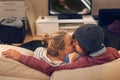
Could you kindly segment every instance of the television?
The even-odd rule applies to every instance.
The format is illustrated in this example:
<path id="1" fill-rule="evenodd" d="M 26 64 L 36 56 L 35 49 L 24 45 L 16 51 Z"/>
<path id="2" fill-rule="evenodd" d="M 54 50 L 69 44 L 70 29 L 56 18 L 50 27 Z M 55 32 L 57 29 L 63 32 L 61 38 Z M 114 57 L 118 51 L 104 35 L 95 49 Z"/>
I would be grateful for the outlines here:
<path id="1" fill-rule="evenodd" d="M 58 19 L 81 19 L 82 17 L 82 15 L 90 15 L 91 14 L 92 4 L 92 0 L 48 0 L 49 7 L 48 5 L 49 9 L 48 12 L 50 17 L 51 16 L 58 16 Z"/>

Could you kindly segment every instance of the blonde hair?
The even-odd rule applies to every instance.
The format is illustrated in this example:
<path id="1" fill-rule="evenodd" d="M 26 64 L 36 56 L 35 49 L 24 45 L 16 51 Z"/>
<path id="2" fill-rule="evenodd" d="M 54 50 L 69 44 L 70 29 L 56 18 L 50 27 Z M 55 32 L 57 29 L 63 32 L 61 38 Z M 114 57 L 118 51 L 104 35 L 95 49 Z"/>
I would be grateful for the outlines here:
<path id="1" fill-rule="evenodd" d="M 47 53 L 52 56 L 58 56 L 59 54 L 58 55 L 58 50 L 60 50 L 64 49 L 65 43 L 64 41 L 65 37 L 68 33 L 64 30 L 60 30 L 56 32 L 51 34 L 52 35 L 46 35 L 46 36 L 43 41 L 43 43 L 47 48 Z"/>

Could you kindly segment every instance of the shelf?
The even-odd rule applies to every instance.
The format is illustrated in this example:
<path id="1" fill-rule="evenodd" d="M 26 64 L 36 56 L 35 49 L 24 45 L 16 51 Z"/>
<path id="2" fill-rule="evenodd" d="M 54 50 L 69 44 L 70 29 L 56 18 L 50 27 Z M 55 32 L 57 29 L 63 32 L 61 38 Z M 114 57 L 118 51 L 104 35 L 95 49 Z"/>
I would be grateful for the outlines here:
<path id="1" fill-rule="evenodd" d="M 75 29 L 79 27 L 81 25 L 85 23 L 59 23 L 59 29 Z"/>
<path id="2" fill-rule="evenodd" d="M 91 23 L 96 24 L 98 24 L 96 22 L 91 15 L 90 15 L 81 16 L 84 18 L 80 19 L 59 19 L 55 16 L 45 16 L 45 17 L 43 20 L 40 16 L 36 21 L 36 29 L 37 33 L 36 31 L 37 35 L 39 35 L 43 34 L 48 33 L 48 34 L 54 32 L 58 30 L 66 30 L 70 33 L 73 33 L 75 29 L 82 25 L 83 24 Z"/>

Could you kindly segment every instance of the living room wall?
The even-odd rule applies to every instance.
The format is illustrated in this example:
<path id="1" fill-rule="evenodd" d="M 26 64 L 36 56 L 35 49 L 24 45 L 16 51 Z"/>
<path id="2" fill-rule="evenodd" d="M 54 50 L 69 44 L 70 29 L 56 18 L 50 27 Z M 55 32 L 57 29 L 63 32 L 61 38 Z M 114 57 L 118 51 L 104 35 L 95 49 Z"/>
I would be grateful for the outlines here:
<path id="1" fill-rule="evenodd" d="M 93 1 L 92 4 L 92 15 L 98 15 L 98 10 L 102 8 L 120 8 L 120 0 L 91 0 Z"/>
<path id="2" fill-rule="evenodd" d="M 120 8 L 120 0 L 92 0 L 92 15 L 98 15 L 98 10 L 101 8 Z M 40 10 L 40 14 L 38 15 L 42 15 L 43 12 L 45 14 L 43 15 L 48 15 L 48 0 L 39 0 L 41 1 L 40 4 L 41 6 L 39 10 Z M 34 0 L 35 2 L 38 0 Z M 40 3 L 35 3 L 38 4 Z"/>
<path id="3" fill-rule="evenodd" d="M 28 18 L 29 23 L 33 37 L 36 33 L 34 32 L 36 32 L 35 25 L 36 27 L 35 22 L 38 17 L 38 16 L 45 15 L 43 16 L 48 16 L 48 0 L 25 0 L 26 12 L 26 14 Z M 92 15 L 98 15 L 98 10 L 101 8 L 120 8 L 120 0 L 91 0 L 93 1 L 92 4 L 93 2 L 92 7 Z"/>

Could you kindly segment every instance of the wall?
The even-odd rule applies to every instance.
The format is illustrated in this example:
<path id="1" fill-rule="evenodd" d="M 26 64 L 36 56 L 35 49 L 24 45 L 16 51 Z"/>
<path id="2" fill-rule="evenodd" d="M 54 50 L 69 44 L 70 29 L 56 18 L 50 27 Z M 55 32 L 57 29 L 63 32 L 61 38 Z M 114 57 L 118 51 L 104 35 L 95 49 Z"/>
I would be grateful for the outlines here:
<path id="1" fill-rule="evenodd" d="M 98 15 L 98 10 L 101 8 L 120 8 L 120 0 L 92 0 L 92 15 Z M 42 15 L 42 10 L 44 14 L 44 15 L 48 15 L 48 0 L 35 0 L 36 4 L 38 5 L 39 3 L 40 7 L 37 8 L 39 8 L 38 15 Z M 36 1 L 40 1 L 40 3 L 38 2 Z"/>
<path id="2" fill-rule="evenodd" d="M 48 15 L 48 0 L 33 0 L 33 2 L 36 13 L 37 16 L 42 15 Z"/>
<path id="3" fill-rule="evenodd" d="M 120 8 L 120 0 L 91 0 L 93 1 L 92 4 L 92 15 L 98 15 L 98 10 L 102 8 Z"/>
<path id="4" fill-rule="evenodd" d="M 98 10 L 101 8 L 120 8 L 120 0 L 92 0 L 92 15 L 98 15 Z M 40 2 L 41 6 L 40 11 L 42 11 L 44 8 L 44 14 L 47 15 L 48 15 L 48 10 L 47 12 L 48 8 L 48 0 L 41 0 L 41 4 Z M 41 16 L 41 12 L 40 13 Z M 37 0 L 35 0 L 35 1 L 36 1 Z"/>
<path id="5" fill-rule="evenodd" d="M 48 7 L 47 3 L 48 5 L 48 0 L 25 0 L 26 13 L 30 27 L 32 35 L 33 36 L 37 35 L 36 34 L 36 26 L 35 22 L 37 18 L 41 15 L 48 15 Z"/>
<path id="6" fill-rule="evenodd" d="M 48 14 L 48 0 L 25 0 L 26 10 L 26 14 L 28 18 L 28 20 L 30 24 L 31 31 L 33 36 L 37 35 L 36 34 L 35 32 L 36 32 L 35 22 L 38 17 L 42 15 L 43 16 L 47 16 Z M 120 8 L 120 0 L 91 0 L 93 1 L 92 4 L 92 15 L 98 15 L 98 10 L 101 8 Z"/>

